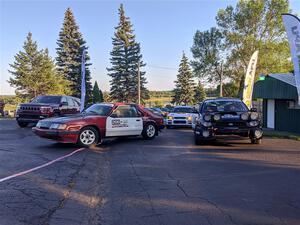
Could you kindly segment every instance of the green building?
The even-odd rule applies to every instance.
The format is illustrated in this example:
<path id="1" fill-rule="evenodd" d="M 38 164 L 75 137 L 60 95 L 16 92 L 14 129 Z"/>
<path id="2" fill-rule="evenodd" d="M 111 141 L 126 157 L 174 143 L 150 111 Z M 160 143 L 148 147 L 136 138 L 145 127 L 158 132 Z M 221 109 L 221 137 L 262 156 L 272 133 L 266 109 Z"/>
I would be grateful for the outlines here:
<path id="1" fill-rule="evenodd" d="M 262 77 L 254 84 L 253 99 L 262 99 L 263 124 L 264 127 L 281 131 L 286 131 L 291 132 L 300 133 L 300 107 L 297 102 L 298 96 L 296 85 L 295 78 L 293 74 L 270 74 Z"/>

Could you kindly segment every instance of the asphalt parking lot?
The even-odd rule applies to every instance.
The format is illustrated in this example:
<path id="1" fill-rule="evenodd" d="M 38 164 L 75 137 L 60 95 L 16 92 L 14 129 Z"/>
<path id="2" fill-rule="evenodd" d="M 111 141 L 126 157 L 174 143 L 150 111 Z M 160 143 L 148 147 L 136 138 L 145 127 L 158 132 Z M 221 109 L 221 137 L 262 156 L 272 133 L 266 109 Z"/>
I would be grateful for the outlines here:
<path id="1" fill-rule="evenodd" d="M 0 183 L 0 225 L 30 224 L 35 225 L 62 224 L 67 225 L 88 224 L 165 225 L 193 225 L 259 224 L 266 225 L 289 224 L 293 225 L 300 224 L 300 142 L 282 139 L 264 139 L 262 145 L 251 145 L 248 140 L 221 140 L 212 145 L 194 146 L 192 131 L 188 129 L 173 129 L 164 131 L 155 140 L 147 141 L 140 138 L 118 139 L 107 142 L 93 149 L 86 149 L 62 160 L 37 170 Z M 0 120 L 0 179 L 43 164 L 78 149 L 75 145 L 58 144 L 36 137 L 29 128 L 18 128 L 14 120 Z"/>

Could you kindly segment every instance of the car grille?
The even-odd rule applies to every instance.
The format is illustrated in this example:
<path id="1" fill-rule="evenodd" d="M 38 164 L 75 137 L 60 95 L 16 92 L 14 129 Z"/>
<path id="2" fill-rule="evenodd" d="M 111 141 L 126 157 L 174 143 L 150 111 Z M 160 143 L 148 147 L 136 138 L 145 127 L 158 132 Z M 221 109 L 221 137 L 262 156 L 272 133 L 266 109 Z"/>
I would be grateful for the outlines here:
<path id="1" fill-rule="evenodd" d="M 181 119 L 185 120 L 187 118 L 185 117 L 174 117 L 174 119 Z"/>
<path id="2" fill-rule="evenodd" d="M 186 124 L 186 121 L 184 120 L 176 120 L 178 121 L 173 121 L 174 124 Z"/>
<path id="3" fill-rule="evenodd" d="M 27 106 L 21 106 L 20 109 L 26 111 L 38 111 L 41 109 L 39 107 Z"/>

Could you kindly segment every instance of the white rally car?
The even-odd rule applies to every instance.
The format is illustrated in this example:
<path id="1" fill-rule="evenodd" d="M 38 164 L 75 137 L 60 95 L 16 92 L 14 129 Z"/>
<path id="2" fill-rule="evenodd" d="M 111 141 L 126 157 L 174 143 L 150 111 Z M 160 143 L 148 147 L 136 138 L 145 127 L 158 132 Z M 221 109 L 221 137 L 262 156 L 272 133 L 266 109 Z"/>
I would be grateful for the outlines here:
<path id="1" fill-rule="evenodd" d="M 192 127 L 192 126 L 195 122 L 196 119 L 198 115 L 198 111 L 194 108 L 196 107 L 188 106 L 176 106 L 168 115 L 166 121 L 166 128 L 179 127 Z"/>

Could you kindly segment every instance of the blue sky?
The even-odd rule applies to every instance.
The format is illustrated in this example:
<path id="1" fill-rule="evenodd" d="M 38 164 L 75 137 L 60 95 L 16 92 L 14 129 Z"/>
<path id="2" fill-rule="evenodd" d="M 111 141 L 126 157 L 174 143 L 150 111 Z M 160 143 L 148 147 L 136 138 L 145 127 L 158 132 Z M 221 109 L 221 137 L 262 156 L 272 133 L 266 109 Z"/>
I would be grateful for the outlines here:
<path id="1" fill-rule="evenodd" d="M 215 17 L 218 10 L 229 5 L 235 5 L 237 1 L 231 0 L 165 1 L 154 0 L 150 1 L 113 1 L 89 0 L 83 1 L 39 0 L 28 1 L 0 0 L 0 94 L 14 94 L 14 89 L 6 82 L 10 75 L 7 71 L 14 59 L 14 55 L 21 49 L 26 36 L 29 31 L 33 33 L 33 39 L 37 41 L 40 48 L 48 48 L 51 56 L 55 58 L 56 41 L 63 22 L 64 13 L 67 7 L 71 7 L 84 38 L 87 42 L 92 64 L 91 69 L 93 81 L 97 80 L 102 90 L 109 90 L 109 79 L 106 68 L 110 66 L 109 59 L 112 47 L 111 38 L 114 32 L 114 28 L 118 22 L 118 9 L 120 2 L 124 4 L 126 15 L 129 16 L 134 26 L 137 41 L 141 43 L 143 58 L 147 65 L 145 69 L 148 82 L 148 89 L 153 90 L 171 90 L 174 86 L 179 62 L 183 51 L 187 52 L 187 56 L 191 59 L 190 47 L 192 46 L 193 36 L 196 30 L 205 30 L 215 25 Z M 300 0 L 295 0 L 290 3 L 292 11 L 300 14 Z"/>

